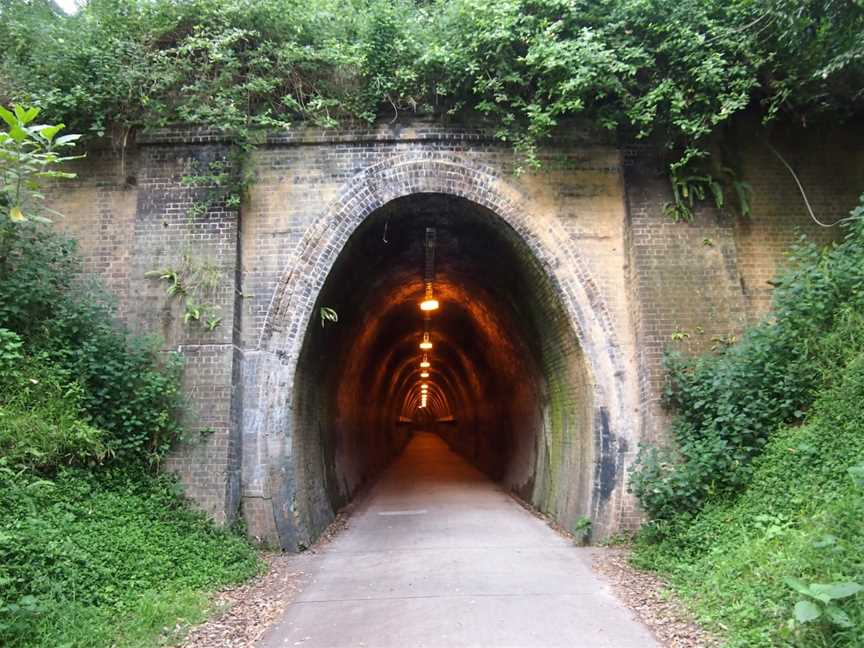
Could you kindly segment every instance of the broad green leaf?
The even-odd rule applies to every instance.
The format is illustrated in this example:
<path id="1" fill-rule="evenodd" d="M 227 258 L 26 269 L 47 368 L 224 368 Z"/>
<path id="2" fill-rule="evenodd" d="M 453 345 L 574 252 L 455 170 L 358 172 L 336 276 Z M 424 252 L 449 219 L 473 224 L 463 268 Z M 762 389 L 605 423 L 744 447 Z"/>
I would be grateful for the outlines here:
<path id="1" fill-rule="evenodd" d="M 843 628 L 850 628 L 854 625 L 846 612 L 834 605 L 827 605 L 825 611 L 826 615 L 834 624 Z"/>
<path id="2" fill-rule="evenodd" d="M 16 124 L 9 128 L 9 134 L 13 140 L 19 143 L 23 142 L 29 137 L 26 131 Z"/>
<path id="3" fill-rule="evenodd" d="M 794 615 L 796 620 L 800 623 L 808 623 L 814 621 L 820 617 L 821 611 L 817 605 L 807 600 L 802 600 L 797 602 L 794 608 Z"/>
<path id="4" fill-rule="evenodd" d="M 82 137 L 80 134 L 68 134 L 57 138 L 55 142 L 57 146 L 62 146 L 76 141 Z"/>
<path id="5" fill-rule="evenodd" d="M 59 124 L 57 125 L 46 125 L 38 127 L 39 134 L 49 142 L 51 142 L 60 130 L 64 129 L 64 124 Z"/>
<path id="6" fill-rule="evenodd" d="M 818 596 L 824 594 L 830 600 L 842 599 L 856 594 L 864 589 L 861 585 L 855 582 L 837 582 L 839 583 L 821 584 L 813 584 L 809 587 L 813 593 Z"/>
<path id="7" fill-rule="evenodd" d="M 0 116 L 10 127 L 16 127 L 19 125 L 17 120 L 14 114 L 5 108 L 0 105 Z"/>
<path id="8" fill-rule="evenodd" d="M 813 596 L 813 593 L 808 585 L 802 581 L 798 579 L 792 577 L 788 577 L 785 579 L 785 583 L 794 590 L 801 594 L 808 596 Z"/>
<path id="9" fill-rule="evenodd" d="M 27 124 L 33 121 L 38 115 L 40 111 L 39 108 L 34 107 L 27 109 L 19 105 L 15 105 L 14 108 L 15 115 L 22 124 Z"/>

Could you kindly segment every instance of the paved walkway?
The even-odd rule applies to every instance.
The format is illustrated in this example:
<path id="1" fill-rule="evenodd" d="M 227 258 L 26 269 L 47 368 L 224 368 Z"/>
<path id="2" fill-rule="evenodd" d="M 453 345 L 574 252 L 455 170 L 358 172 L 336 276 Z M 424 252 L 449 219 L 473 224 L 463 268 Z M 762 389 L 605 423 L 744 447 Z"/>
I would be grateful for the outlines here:
<path id="1" fill-rule="evenodd" d="M 389 467 L 353 513 L 346 529 L 320 553 L 304 557 L 308 582 L 277 625 L 262 639 L 261 648 L 303 647 L 308 648 L 454 648 L 466 646 L 504 648 L 655 648 L 659 646 L 646 628 L 637 622 L 590 569 L 590 550 L 575 547 L 527 511 L 482 474 L 449 449 L 435 434 L 417 434 L 399 459 Z"/>

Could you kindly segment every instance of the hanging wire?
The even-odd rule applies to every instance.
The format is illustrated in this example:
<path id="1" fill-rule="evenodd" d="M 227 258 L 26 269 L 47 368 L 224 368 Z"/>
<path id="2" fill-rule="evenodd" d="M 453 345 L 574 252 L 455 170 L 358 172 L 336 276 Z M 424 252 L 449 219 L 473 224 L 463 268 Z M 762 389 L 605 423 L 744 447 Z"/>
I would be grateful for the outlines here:
<path id="1" fill-rule="evenodd" d="M 789 163 L 785 159 L 771 144 L 766 142 L 767 148 L 776 156 L 789 172 L 795 181 L 804 201 L 806 207 L 812 220 L 818 225 L 824 228 L 828 228 L 836 226 L 845 221 L 849 220 L 854 217 L 844 217 L 832 223 L 823 223 L 817 219 L 811 206 L 801 182 Z"/>
<path id="2" fill-rule="evenodd" d="M 425 258 L 424 281 L 427 285 L 432 283 L 434 278 L 434 263 L 436 240 L 436 229 L 433 227 L 427 227 L 425 231 Z"/>

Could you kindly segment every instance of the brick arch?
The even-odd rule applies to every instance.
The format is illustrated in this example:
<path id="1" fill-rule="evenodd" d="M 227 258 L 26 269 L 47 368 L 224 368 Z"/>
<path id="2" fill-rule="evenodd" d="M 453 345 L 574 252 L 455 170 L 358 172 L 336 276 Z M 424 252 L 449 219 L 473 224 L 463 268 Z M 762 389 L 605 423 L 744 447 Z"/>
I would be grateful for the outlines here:
<path id="1" fill-rule="evenodd" d="M 617 334 L 602 292 L 592 277 L 573 240 L 557 221 L 539 223 L 531 218 L 530 204 L 513 177 L 505 178 L 488 167 L 453 153 L 424 151 L 396 154 L 359 172 L 346 183 L 338 195 L 307 230 L 274 292 L 259 340 L 259 349 L 267 359 L 258 366 L 258 387 L 264 409 L 258 430 L 263 436 L 276 524 L 283 547 L 293 543 L 292 502 L 295 491 L 291 469 L 292 408 L 295 396 L 294 380 L 307 326 L 312 322 L 314 305 L 328 275 L 349 237 L 371 214 L 394 199 L 421 193 L 438 193 L 462 198 L 491 210 L 518 234 L 549 278 L 583 350 L 592 385 L 594 401 L 595 457 L 592 505 L 595 528 L 612 525 L 622 503 L 623 455 L 634 443 L 635 425 L 632 419 L 636 406 L 625 386 L 625 364 Z M 614 485 L 608 484 L 608 474 L 614 475 Z"/>

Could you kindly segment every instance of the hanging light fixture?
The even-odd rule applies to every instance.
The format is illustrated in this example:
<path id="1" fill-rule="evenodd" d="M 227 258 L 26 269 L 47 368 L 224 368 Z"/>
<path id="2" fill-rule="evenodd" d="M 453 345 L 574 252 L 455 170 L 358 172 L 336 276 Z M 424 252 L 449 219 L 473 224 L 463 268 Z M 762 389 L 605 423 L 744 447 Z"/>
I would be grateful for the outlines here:
<path id="1" fill-rule="evenodd" d="M 423 350 L 430 350 L 433 348 L 433 344 L 431 343 L 430 338 L 428 331 L 423 333 L 423 339 L 419 345 L 419 348 Z"/>
<path id="2" fill-rule="evenodd" d="M 420 368 L 425 369 L 427 369 L 432 366 L 428 360 L 427 354 L 424 353 L 423 358 L 420 364 Z"/>
<path id="3" fill-rule="evenodd" d="M 424 277 L 425 289 L 424 298 L 420 304 L 420 309 L 425 312 L 436 310 L 439 308 L 439 301 L 435 299 L 433 291 L 434 269 L 434 259 L 436 240 L 436 229 L 428 226 L 425 233 L 425 260 Z"/>
<path id="4" fill-rule="evenodd" d="M 430 375 L 428 371 L 424 371 L 420 373 L 420 377 L 423 378 L 428 378 Z"/>
<path id="5" fill-rule="evenodd" d="M 439 301 L 435 299 L 432 286 L 432 282 L 428 282 L 426 285 L 424 297 L 420 304 L 420 309 L 424 311 L 431 311 L 439 309 Z"/>

